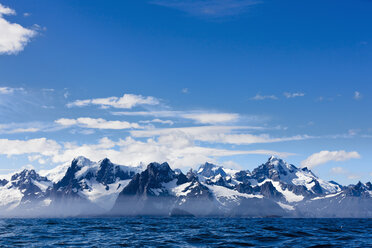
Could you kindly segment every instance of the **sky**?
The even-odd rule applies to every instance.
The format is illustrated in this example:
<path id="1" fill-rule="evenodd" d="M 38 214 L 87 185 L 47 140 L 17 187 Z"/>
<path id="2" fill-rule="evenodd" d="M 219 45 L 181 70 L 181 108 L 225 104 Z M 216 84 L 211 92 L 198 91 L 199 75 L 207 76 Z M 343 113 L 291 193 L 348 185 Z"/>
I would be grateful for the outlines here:
<path id="1" fill-rule="evenodd" d="M 134 166 L 151 162 L 169 162 L 171 167 L 187 170 L 208 161 L 228 168 L 252 170 L 273 155 L 282 158 L 298 167 L 308 167 L 321 178 L 347 184 L 372 181 L 372 14 L 372 1 L 366 0 L 311 1 L 277 0 L 164 0 L 134 1 L 94 0 L 86 1 L 66 0 L 54 1 L 0 0 L 0 174 L 7 174 L 25 168 L 47 170 L 70 162 L 74 157 L 85 156 L 95 161 L 108 157 L 115 163 Z"/>

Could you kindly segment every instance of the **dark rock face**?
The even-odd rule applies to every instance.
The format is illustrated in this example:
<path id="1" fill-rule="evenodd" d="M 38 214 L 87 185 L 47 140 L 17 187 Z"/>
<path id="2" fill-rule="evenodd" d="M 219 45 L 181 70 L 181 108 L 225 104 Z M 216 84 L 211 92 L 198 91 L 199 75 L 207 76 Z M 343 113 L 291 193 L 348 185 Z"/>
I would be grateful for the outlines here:
<path id="1" fill-rule="evenodd" d="M 319 194 L 319 195 L 323 194 L 323 190 L 320 185 L 318 181 L 317 180 L 313 180 L 313 181 L 315 184 L 311 189 L 315 194 Z"/>
<path id="2" fill-rule="evenodd" d="M 314 196 L 314 194 L 305 187 L 306 186 L 300 185 L 286 184 L 285 186 L 284 184 L 283 190 L 287 189 L 297 195 L 301 195 L 305 197 L 303 198 L 309 198 Z"/>
<path id="3" fill-rule="evenodd" d="M 242 183 L 236 186 L 236 190 L 241 193 L 252 194 L 256 194 L 256 195 L 260 194 L 269 199 L 285 201 L 283 194 L 276 190 L 276 189 L 270 181 L 269 181 L 259 186 L 252 187 L 251 185 Z"/>
<path id="4" fill-rule="evenodd" d="M 370 186 L 366 185 L 364 185 L 360 182 L 357 183 L 359 184 L 354 185 L 350 185 L 346 187 L 345 187 L 343 191 L 346 196 L 357 197 L 369 197 L 371 196 L 368 191 Z"/>
<path id="5" fill-rule="evenodd" d="M 181 182 L 184 178 L 183 176 L 179 176 L 182 174 L 176 175 L 171 169 L 167 163 L 160 164 L 156 163 L 152 163 L 148 165 L 146 170 L 139 174 L 136 174 L 127 186 L 122 191 L 119 196 L 122 195 L 155 195 L 151 189 L 157 188 L 161 188 L 163 183 L 167 183 L 171 181 L 177 177 L 181 178 Z"/>
<path id="6" fill-rule="evenodd" d="M 252 194 L 256 193 L 257 191 L 248 183 L 241 183 L 236 186 L 236 190 L 241 193 Z"/>
<path id="7" fill-rule="evenodd" d="M 0 186 L 5 186 L 8 182 L 6 179 L 0 179 Z"/>
<path id="8" fill-rule="evenodd" d="M 260 186 L 260 193 L 265 197 L 271 199 L 283 200 L 284 198 L 283 194 L 277 191 L 276 189 L 271 182 L 266 182 Z"/>
<path id="9" fill-rule="evenodd" d="M 57 197 L 71 196 L 72 197 L 78 197 L 77 192 L 82 189 L 82 187 L 79 183 L 78 179 L 75 176 L 76 172 L 78 172 L 81 168 L 81 166 L 79 166 L 79 159 L 74 159 L 71 164 L 71 165 L 67 170 L 65 175 L 58 183 L 54 185 L 53 189 L 54 190 L 50 192 L 52 196 L 53 194 Z M 90 177 L 91 175 L 87 176 Z"/>
<path id="10" fill-rule="evenodd" d="M 177 185 L 181 184 L 186 181 L 188 181 L 187 177 L 181 173 L 176 174 L 169 166 L 168 163 L 158 164 L 160 163 L 150 163 L 145 171 L 142 172 L 135 175 L 129 183 L 122 191 L 119 195 L 113 208 L 111 213 L 115 215 L 169 215 L 172 207 L 172 203 L 176 200 L 174 198 L 163 185 L 172 181 L 175 180 Z"/>
<path id="11" fill-rule="evenodd" d="M 371 182 L 368 182 L 364 185 L 366 185 L 367 189 L 371 191 L 372 190 L 372 186 Z"/>
<path id="12" fill-rule="evenodd" d="M 124 180 L 133 178 L 135 174 L 135 172 L 130 170 L 131 169 L 127 167 L 125 171 L 120 168 L 122 167 L 113 164 L 109 159 L 105 158 L 105 159 L 99 162 L 100 166 L 98 172 L 97 170 L 96 178 L 97 182 L 101 183 L 105 185 L 111 184 L 116 182 L 117 179 Z"/>
<path id="13" fill-rule="evenodd" d="M 236 180 L 243 183 L 244 184 L 250 184 L 249 180 L 251 179 L 251 175 L 249 171 L 242 170 L 244 171 L 240 171 L 235 174 L 235 176 Z"/>

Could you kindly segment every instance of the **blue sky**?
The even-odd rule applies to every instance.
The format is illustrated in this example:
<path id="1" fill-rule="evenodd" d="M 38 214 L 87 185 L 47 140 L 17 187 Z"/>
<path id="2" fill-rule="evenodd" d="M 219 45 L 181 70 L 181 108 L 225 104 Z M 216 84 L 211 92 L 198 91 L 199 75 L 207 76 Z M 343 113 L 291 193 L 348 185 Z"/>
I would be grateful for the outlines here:
<path id="1" fill-rule="evenodd" d="M 0 0 L 0 175 L 29 166 L 39 169 L 49 169 L 69 161 L 75 156 L 82 155 L 98 160 L 107 156 L 117 163 L 132 165 L 154 161 L 168 161 L 174 167 L 195 168 L 202 162 L 209 161 L 233 168 L 253 169 L 273 154 L 283 158 L 297 166 L 308 166 L 320 177 L 346 184 L 371 180 L 372 117 L 371 113 L 372 95 L 372 15 L 372 2 L 366 0 L 320 1 L 228 0 L 224 1 L 210 0 L 98 1 L 52 1 Z"/>

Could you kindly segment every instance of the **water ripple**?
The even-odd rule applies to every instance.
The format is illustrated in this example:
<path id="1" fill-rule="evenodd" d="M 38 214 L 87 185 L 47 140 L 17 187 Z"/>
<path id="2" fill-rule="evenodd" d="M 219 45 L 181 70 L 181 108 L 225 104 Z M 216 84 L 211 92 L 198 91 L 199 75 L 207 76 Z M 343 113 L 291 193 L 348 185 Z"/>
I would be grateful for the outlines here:
<path id="1" fill-rule="evenodd" d="M 0 219 L 0 247 L 155 247 L 274 247 L 372 247 L 372 219 L 287 219 L 201 218 L 177 218 L 134 217 L 130 218 L 90 218 L 74 219 Z"/>

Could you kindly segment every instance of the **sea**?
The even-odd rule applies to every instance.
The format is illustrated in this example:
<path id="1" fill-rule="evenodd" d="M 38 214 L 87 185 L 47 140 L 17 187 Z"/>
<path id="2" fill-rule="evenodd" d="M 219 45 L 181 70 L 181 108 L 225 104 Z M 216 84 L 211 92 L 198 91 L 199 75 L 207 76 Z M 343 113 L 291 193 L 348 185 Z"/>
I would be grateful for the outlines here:
<path id="1" fill-rule="evenodd" d="M 294 219 L 272 218 L 205 218 L 183 217 L 127 217 L 125 218 L 83 218 L 51 219 L 0 219 L 0 247 L 372 247 L 372 219 Z"/>

